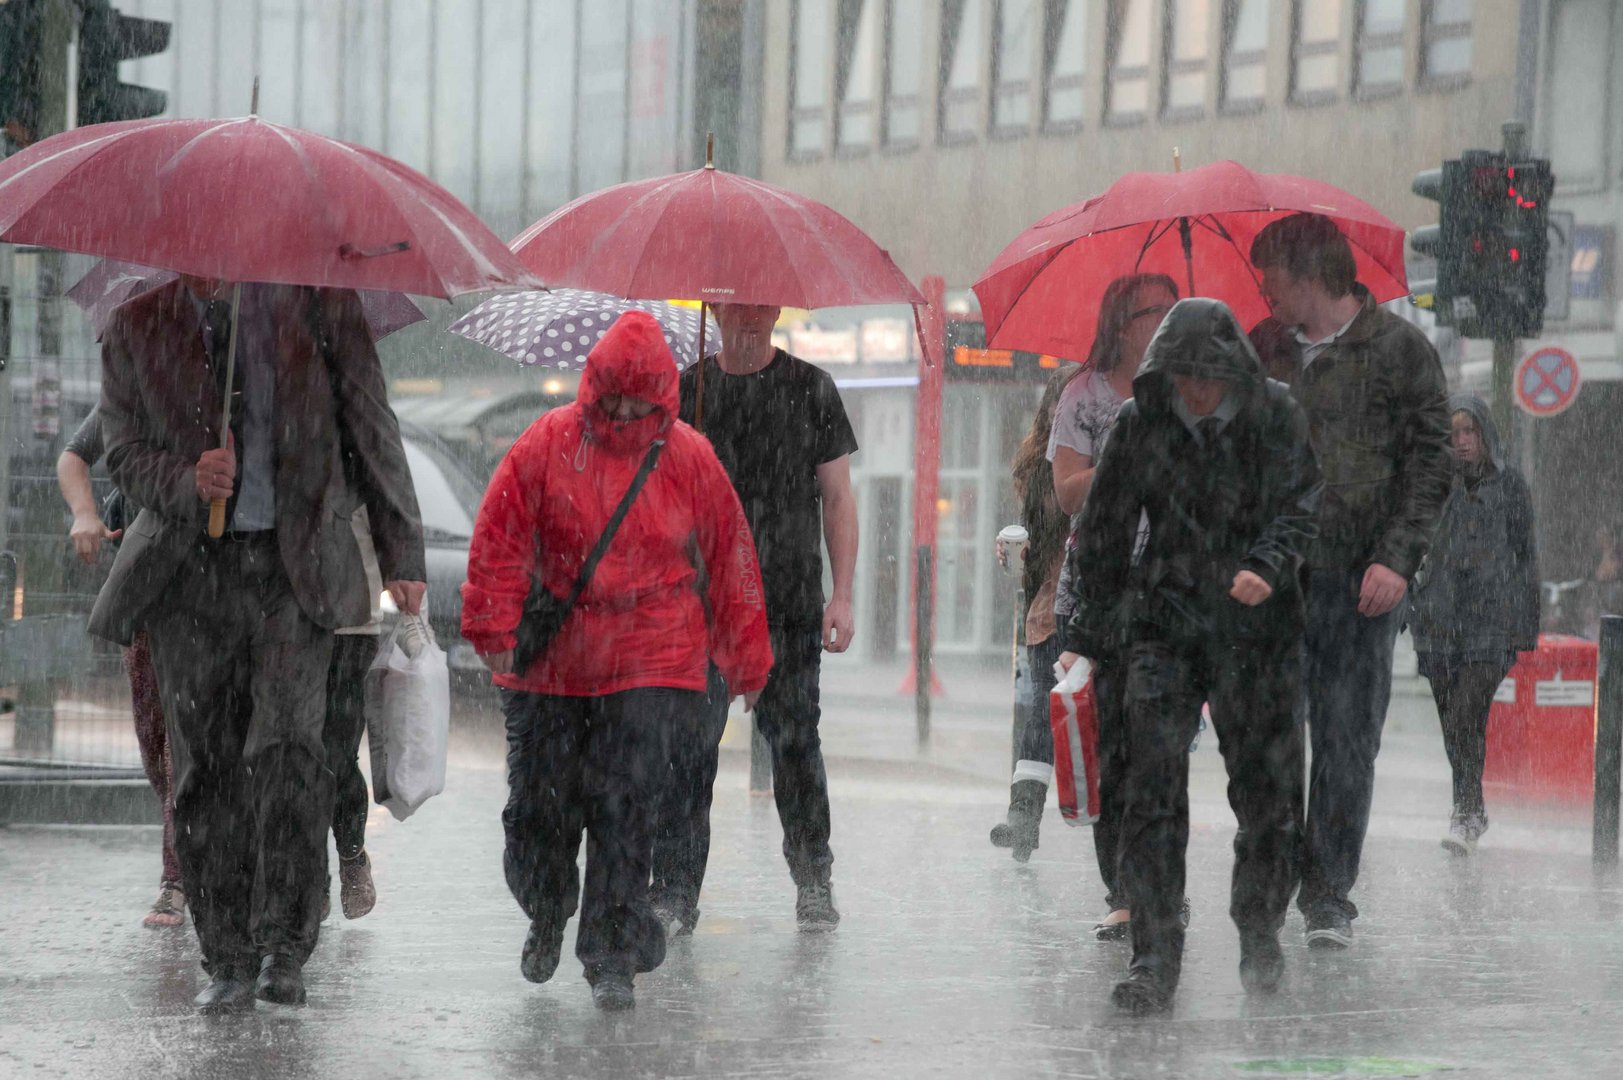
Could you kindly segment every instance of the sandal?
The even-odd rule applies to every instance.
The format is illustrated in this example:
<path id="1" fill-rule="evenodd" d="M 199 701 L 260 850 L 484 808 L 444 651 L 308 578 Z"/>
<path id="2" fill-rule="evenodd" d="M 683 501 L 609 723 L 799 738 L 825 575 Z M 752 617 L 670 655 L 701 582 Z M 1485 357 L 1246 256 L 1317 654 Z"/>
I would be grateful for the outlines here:
<path id="1" fill-rule="evenodd" d="M 1112 910 L 1107 916 L 1092 928 L 1093 937 L 1100 941 L 1115 941 L 1126 940 L 1130 934 L 1130 909 L 1118 908 Z"/>
<path id="2" fill-rule="evenodd" d="M 185 896 L 180 885 L 173 882 L 165 882 L 161 884 L 158 896 L 143 921 L 143 925 L 149 928 L 168 928 L 181 926 L 184 922 Z"/>

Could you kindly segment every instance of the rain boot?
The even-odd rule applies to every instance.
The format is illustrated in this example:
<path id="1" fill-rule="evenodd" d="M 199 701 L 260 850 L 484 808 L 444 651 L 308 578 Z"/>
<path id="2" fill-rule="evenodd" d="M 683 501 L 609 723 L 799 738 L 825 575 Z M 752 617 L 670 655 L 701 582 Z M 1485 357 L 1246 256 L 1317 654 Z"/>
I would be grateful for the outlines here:
<path id="1" fill-rule="evenodd" d="M 1032 851 L 1038 847 L 1039 825 L 1047 797 L 1048 785 L 1037 780 L 1018 780 L 1011 785 L 1010 804 L 1006 822 L 991 829 L 991 841 L 994 846 L 1011 848 L 1013 856 L 1019 862 L 1028 861 Z"/>

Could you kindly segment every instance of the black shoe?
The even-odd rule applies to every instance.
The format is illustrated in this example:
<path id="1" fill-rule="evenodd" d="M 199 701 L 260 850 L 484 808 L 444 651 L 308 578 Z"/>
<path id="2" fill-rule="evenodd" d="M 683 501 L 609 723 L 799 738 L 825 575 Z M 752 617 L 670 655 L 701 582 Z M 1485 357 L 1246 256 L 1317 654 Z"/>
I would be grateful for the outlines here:
<path id="1" fill-rule="evenodd" d="M 1276 932 L 1248 931 L 1241 934 L 1241 955 L 1239 970 L 1242 985 L 1247 993 L 1271 994 L 1278 989 L 1284 974 L 1284 958 Z"/>
<path id="2" fill-rule="evenodd" d="M 242 972 L 222 972 L 211 977 L 211 982 L 193 1000 L 202 1015 L 222 1015 L 250 1011 L 255 1007 L 255 989 L 253 981 Z"/>
<path id="3" fill-rule="evenodd" d="M 835 930 L 840 920 L 840 913 L 835 909 L 831 883 L 814 883 L 798 886 L 797 893 L 796 914 L 800 930 L 804 932 L 825 932 Z"/>
<path id="4" fill-rule="evenodd" d="M 564 930 L 564 920 L 541 919 L 533 921 L 521 951 L 521 972 L 525 979 L 534 983 L 543 983 L 549 980 L 555 972 L 559 964 Z"/>
<path id="5" fill-rule="evenodd" d="M 620 1011 L 632 1009 L 635 1005 L 632 976 L 628 975 L 604 973 L 597 976 L 591 983 L 593 1001 L 597 1008 L 607 1011 Z"/>
<path id="6" fill-rule="evenodd" d="M 1306 943 L 1310 948 L 1325 949 L 1346 949 L 1352 944 L 1353 938 L 1351 919 L 1338 909 L 1317 910 L 1306 918 Z"/>
<path id="7" fill-rule="evenodd" d="M 1129 939 L 1131 932 L 1131 923 L 1130 919 L 1112 923 L 1102 921 L 1094 925 L 1091 931 L 1096 940 L 1103 942 L 1122 941 Z"/>
<path id="8" fill-rule="evenodd" d="M 1112 1001 L 1119 1008 L 1136 1016 L 1160 1014 L 1169 1011 L 1172 1005 L 1173 991 L 1149 970 L 1141 968 L 1129 969 L 1127 977 L 1115 985 L 1112 992 Z"/>
<path id="9" fill-rule="evenodd" d="M 284 954 L 272 953 L 263 958 L 254 991 L 259 999 L 278 1004 L 291 1005 L 303 1004 L 307 998 L 302 976 L 302 967 L 299 962 Z"/>

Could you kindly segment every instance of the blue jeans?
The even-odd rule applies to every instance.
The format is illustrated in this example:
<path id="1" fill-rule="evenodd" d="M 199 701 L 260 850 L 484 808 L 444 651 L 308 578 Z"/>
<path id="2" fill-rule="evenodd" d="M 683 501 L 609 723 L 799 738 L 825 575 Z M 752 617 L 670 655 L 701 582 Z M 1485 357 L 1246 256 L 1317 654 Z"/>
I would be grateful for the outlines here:
<path id="1" fill-rule="evenodd" d="M 1304 648 L 1302 707 L 1310 733 L 1311 761 L 1302 885 L 1297 904 L 1308 917 L 1325 911 L 1354 919 L 1359 912 L 1348 897 L 1356 882 L 1371 809 L 1376 760 L 1390 698 L 1394 645 L 1400 625 L 1400 609 L 1371 619 L 1356 611 L 1363 572 L 1314 570 L 1310 578 Z"/>

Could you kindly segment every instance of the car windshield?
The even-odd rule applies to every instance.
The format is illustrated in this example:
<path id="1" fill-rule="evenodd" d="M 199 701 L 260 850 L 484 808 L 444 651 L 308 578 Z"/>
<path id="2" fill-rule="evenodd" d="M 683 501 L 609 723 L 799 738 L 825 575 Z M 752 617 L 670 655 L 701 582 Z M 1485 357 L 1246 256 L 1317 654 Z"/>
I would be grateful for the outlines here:
<path id="1" fill-rule="evenodd" d="M 403 441 L 407 462 L 412 476 L 426 538 L 432 540 L 468 540 L 471 536 L 480 494 L 475 484 L 460 471 L 456 464 L 434 448 L 408 436 Z"/>

